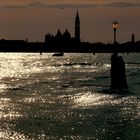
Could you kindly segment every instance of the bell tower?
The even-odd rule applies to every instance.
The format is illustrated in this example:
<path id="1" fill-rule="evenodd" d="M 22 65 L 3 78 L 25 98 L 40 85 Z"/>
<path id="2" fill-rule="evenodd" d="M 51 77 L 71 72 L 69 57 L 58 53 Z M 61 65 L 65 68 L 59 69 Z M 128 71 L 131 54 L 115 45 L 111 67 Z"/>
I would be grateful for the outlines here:
<path id="1" fill-rule="evenodd" d="M 77 12 L 75 20 L 75 37 L 76 41 L 80 41 L 80 20 L 78 10 L 77 11 Z"/>

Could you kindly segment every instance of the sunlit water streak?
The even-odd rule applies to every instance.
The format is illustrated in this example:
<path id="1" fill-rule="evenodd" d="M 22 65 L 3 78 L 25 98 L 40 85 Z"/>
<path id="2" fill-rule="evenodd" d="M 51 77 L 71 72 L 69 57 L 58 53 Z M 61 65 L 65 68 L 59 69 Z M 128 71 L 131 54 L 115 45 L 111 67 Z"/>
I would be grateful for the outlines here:
<path id="1" fill-rule="evenodd" d="M 129 88 L 129 91 L 112 91 L 109 89 L 110 83 L 110 55 L 95 54 L 95 56 L 91 54 L 65 54 L 64 57 L 52 57 L 52 54 L 43 54 L 42 56 L 38 54 L 23 54 L 1 53 L 0 56 L 0 139 L 9 140 L 20 140 L 18 139 L 27 140 L 44 140 L 48 139 L 53 140 L 64 139 L 84 140 L 93 139 L 97 140 L 128 139 L 126 140 L 140 139 L 139 130 L 140 132 L 140 126 L 139 122 L 140 118 L 140 98 L 139 94 L 140 88 L 140 58 L 138 54 L 123 55 L 126 63 L 126 69 Z"/>

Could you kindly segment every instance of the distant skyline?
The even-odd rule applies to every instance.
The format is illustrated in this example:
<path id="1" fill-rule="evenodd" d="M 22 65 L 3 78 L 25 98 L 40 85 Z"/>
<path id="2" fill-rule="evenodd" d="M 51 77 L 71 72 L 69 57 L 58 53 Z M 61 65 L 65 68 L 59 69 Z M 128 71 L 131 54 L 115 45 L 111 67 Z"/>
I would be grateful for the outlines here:
<path id="1" fill-rule="evenodd" d="M 31 41 L 44 41 L 45 34 L 49 32 L 53 34 L 56 34 L 58 27 L 63 33 L 67 27 L 70 32 L 74 37 L 74 22 L 76 11 L 78 8 L 81 21 L 81 37 L 82 41 L 99 42 L 113 42 L 113 36 L 112 25 L 113 19 L 117 19 L 119 23 L 119 27 L 117 33 L 117 37 L 118 41 L 123 42 L 127 41 L 131 39 L 131 34 L 134 33 L 136 37 L 136 40 L 140 40 L 140 0 L 123 0 L 125 1 L 119 0 L 85 0 L 70 0 L 46 0 L 30 0 L 21 0 L 23 1 L 15 0 L 0 0 L 0 18 L 1 16 L 0 25 L 0 39 L 4 38 L 7 39 L 23 39 L 27 38 Z"/>

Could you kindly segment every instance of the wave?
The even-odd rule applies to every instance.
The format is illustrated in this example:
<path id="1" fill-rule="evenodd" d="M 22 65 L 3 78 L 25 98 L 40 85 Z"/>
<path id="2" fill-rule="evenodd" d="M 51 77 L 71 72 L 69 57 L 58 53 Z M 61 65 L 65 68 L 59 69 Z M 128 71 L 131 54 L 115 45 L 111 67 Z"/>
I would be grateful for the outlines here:
<path id="1" fill-rule="evenodd" d="M 131 64 L 134 65 L 132 64 L 136 65 L 140 65 L 140 62 L 127 62 L 127 64 Z"/>
<path id="2" fill-rule="evenodd" d="M 80 62 L 76 63 L 69 63 L 59 64 L 55 64 L 51 67 L 78 67 L 76 66 L 83 67 L 90 67 L 94 66 L 95 68 L 95 66 L 108 67 L 106 68 L 110 67 L 110 64 L 98 63 L 99 62 L 95 63 L 89 63 Z"/>
<path id="3" fill-rule="evenodd" d="M 116 95 L 126 96 L 134 94 L 133 92 L 129 91 L 129 89 L 113 89 L 109 88 L 111 89 L 104 89 L 101 91 L 100 92 L 113 95 L 114 93 L 115 95 L 118 94 Z"/>
<path id="4" fill-rule="evenodd" d="M 58 67 L 62 67 L 62 66 L 66 67 L 77 66 L 92 66 L 92 64 L 90 63 L 66 63 L 62 64 L 56 64 L 52 66 Z"/>

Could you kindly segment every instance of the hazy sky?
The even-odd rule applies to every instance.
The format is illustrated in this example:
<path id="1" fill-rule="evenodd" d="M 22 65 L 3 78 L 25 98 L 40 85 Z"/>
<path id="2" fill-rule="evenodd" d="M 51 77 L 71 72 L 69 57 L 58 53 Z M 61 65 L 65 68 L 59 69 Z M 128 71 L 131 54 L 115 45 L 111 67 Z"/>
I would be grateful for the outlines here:
<path id="1" fill-rule="evenodd" d="M 117 34 L 117 39 L 121 42 L 127 41 L 131 39 L 131 34 L 135 32 L 136 40 L 140 40 L 140 0 L 81 0 L 0 0 L 0 38 L 11 39 L 23 39 L 27 38 L 32 41 L 43 41 L 45 33 L 49 33 L 56 34 L 58 27 L 63 33 L 67 27 L 70 32 L 74 37 L 74 23 L 76 11 L 78 8 L 79 12 L 81 21 L 81 38 L 83 41 L 98 42 L 111 42 L 113 39 L 113 33 L 112 29 L 111 24 L 114 19 L 117 19 L 119 23 L 119 26 Z"/>

